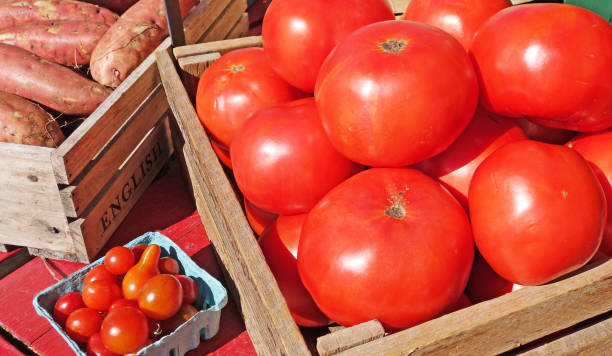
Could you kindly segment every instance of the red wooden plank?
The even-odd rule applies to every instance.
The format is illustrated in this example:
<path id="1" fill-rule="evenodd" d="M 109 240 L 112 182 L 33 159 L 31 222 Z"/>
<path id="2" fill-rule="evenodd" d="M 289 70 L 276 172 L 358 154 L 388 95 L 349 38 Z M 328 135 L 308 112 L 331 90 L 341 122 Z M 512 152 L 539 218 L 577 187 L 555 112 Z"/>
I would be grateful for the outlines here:
<path id="1" fill-rule="evenodd" d="M 22 355 L 22 353 L 17 350 L 14 346 L 4 339 L 0 337 L 0 355 L 7 356 Z"/>
<path id="2" fill-rule="evenodd" d="M 0 263 L 9 257 L 13 255 L 21 250 L 21 248 L 18 248 L 8 252 L 0 252 Z"/>
<path id="3" fill-rule="evenodd" d="M 55 329 L 50 328 L 33 343 L 30 347 L 34 350 L 39 354 L 43 356 L 70 355 L 73 355 L 74 353 L 68 345 Z"/>

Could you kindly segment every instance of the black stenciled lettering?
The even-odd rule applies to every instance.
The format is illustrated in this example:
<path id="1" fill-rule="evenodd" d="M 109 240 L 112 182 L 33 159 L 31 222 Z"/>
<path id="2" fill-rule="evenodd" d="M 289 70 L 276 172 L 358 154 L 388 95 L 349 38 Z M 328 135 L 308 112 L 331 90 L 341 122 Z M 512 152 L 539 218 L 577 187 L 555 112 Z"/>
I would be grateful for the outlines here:
<path id="1" fill-rule="evenodd" d="M 100 219 L 103 229 L 103 231 L 106 231 L 111 224 L 111 222 L 109 218 L 108 211 L 105 211 L 101 218 Z"/>
<path id="2" fill-rule="evenodd" d="M 120 202 L 119 196 L 117 195 L 115 199 L 115 203 L 111 203 L 109 209 L 110 207 L 111 213 L 112 211 L 113 218 L 117 218 L 115 217 L 120 213 L 122 208 Z"/>
<path id="3" fill-rule="evenodd" d="M 126 183 L 125 183 L 122 189 L 122 198 L 124 202 L 128 202 L 128 201 L 131 197 L 133 192 L 129 183 L 129 181 Z M 127 190 L 126 189 L 127 187 Z M 127 195 L 126 193 L 127 192 Z"/>

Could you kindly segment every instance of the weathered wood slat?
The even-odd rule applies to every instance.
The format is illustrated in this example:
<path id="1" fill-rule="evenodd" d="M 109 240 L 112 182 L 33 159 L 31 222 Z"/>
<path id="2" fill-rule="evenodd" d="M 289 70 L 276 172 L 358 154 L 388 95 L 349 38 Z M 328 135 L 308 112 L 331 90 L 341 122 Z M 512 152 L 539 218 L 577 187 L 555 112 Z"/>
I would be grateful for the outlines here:
<path id="1" fill-rule="evenodd" d="M 174 56 L 177 60 L 183 57 L 209 53 L 212 52 L 218 52 L 222 54 L 226 53 L 232 50 L 240 48 L 262 46 L 262 40 L 261 36 L 251 36 L 248 37 L 203 43 L 179 47 L 173 49 Z"/>
<path id="2" fill-rule="evenodd" d="M 210 53 L 180 58 L 178 59 L 178 63 L 181 69 L 185 72 L 195 77 L 199 78 L 202 74 L 213 62 L 221 57 L 221 53 L 215 52 L 214 53 Z"/>
<path id="3" fill-rule="evenodd" d="M 246 0 L 234 0 L 228 5 L 210 27 L 197 42 L 207 42 L 226 38 L 229 33 L 240 18 L 242 14 L 247 8 Z"/>
<path id="4" fill-rule="evenodd" d="M 172 67 L 172 60 L 168 52 L 156 52 L 159 67 L 167 69 L 160 72 L 169 103 L 185 140 L 190 149 L 184 151 L 195 154 L 186 162 L 191 163 L 191 179 L 194 185 L 199 210 L 208 235 L 218 254 L 240 293 L 240 303 L 246 326 L 257 352 L 261 355 L 307 355 L 309 352 L 301 335 L 289 312 L 288 308 L 257 244 L 234 193 L 210 145 L 178 74 Z"/>
<path id="5" fill-rule="evenodd" d="M 226 39 L 231 39 L 243 37 L 248 35 L 249 31 L 249 24 L 248 13 L 242 13 L 238 21 L 232 28 L 226 37 Z"/>
<path id="6" fill-rule="evenodd" d="M 186 43 L 191 44 L 199 42 L 199 40 L 215 21 L 232 0 L 201 0 L 200 2 L 193 11 L 194 11 L 202 15 L 199 16 L 187 17 L 183 23 L 184 27 Z"/>
<path id="7" fill-rule="evenodd" d="M 317 339 L 317 350 L 320 356 L 329 356 L 334 355 L 349 349 L 383 337 L 385 333 L 383 326 L 376 320 L 372 320 L 367 322 L 356 325 L 350 328 L 342 328 L 329 334 L 322 336 Z"/>

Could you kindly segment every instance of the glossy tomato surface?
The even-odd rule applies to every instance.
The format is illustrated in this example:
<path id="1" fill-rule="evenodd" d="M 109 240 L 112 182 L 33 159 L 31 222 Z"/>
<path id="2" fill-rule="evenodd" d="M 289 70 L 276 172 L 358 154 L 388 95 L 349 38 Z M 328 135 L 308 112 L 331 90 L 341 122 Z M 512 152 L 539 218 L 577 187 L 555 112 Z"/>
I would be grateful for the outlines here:
<path id="1" fill-rule="evenodd" d="M 110 272 L 117 275 L 126 273 L 135 263 L 136 261 L 134 254 L 131 249 L 124 246 L 117 246 L 112 248 L 105 254 L 104 263 L 105 268 Z"/>
<path id="2" fill-rule="evenodd" d="M 484 159 L 500 147 L 508 143 L 528 138 L 514 120 L 493 115 L 479 108 L 468 126 L 457 139 L 443 152 L 414 166 L 432 177 L 440 180 L 446 188 L 450 191 L 467 210 L 469 185 L 475 170 Z"/>
<path id="3" fill-rule="evenodd" d="M 131 307 L 123 307 L 115 310 L 107 315 L 101 325 L 100 334 L 103 342 L 107 349 L 118 354 L 127 354 L 136 352 L 146 345 L 149 332 L 147 318 L 139 309 Z"/>
<path id="4" fill-rule="evenodd" d="M 426 0 L 411 0 L 408 5 L 401 19 L 426 23 L 439 28 L 447 32 L 457 39 L 464 46 L 465 50 L 469 49 L 472 39 L 480 26 L 490 17 L 501 10 L 512 5 L 509 0 L 440 0 L 436 1 Z"/>
<path id="5" fill-rule="evenodd" d="M 253 113 L 261 109 L 302 97 L 304 94 L 291 86 L 278 76 L 271 67 L 269 61 L 266 57 L 262 48 L 254 47 L 239 49 L 229 52 L 214 62 L 201 76 L 198 85 L 196 96 L 196 109 L 201 122 L 223 148 L 229 148 L 234 134 L 240 125 Z"/>
<path id="6" fill-rule="evenodd" d="M 607 204 L 607 216 L 606 225 L 602 242 L 599 251 L 606 256 L 612 257 L 612 129 L 595 133 L 578 135 L 568 142 L 567 146 L 581 154 L 587 160 L 602 186 L 605 193 Z"/>
<path id="7" fill-rule="evenodd" d="M 180 283 L 183 291 L 183 295 L 182 304 L 192 304 L 197 299 L 199 291 L 196 283 L 191 277 L 183 275 L 173 275 Z"/>
<path id="8" fill-rule="evenodd" d="M 298 325 L 310 327 L 327 325 L 332 321 L 321 312 L 304 286 L 300 279 L 297 267 L 297 258 L 300 235 L 307 214 L 289 216 L 279 216 L 262 234 L 258 240 L 260 247 L 286 301 L 293 317 Z"/>
<path id="9" fill-rule="evenodd" d="M 528 117 L 541 125 L 579 131 L 598 131 L 612 126 L 612 49 L 612 25 L 596 14 L 580 7 L 562 4 L 527 4 L 502 10 L 487 21 L 472 40 L 471 53 L 479 76 L 482 104 L 490 111 L 509 117 Z"/>
<path id="10" fill-rule="evenodd" d="M 81 308 L 72 312 L 68 317 L 66 321 L 66 331 L 69 337 L 78 342 L 82 343 L 86 343 L 91 336 L 99 331 L 104 317 L 96 310 L 89 308 Z"/>
<path id="11" fill-rule="evenodd" d="M 235 178 L 238 186 L 246 198 L 262 209 L 274 213 L 285 215 L 291 215 L 308 212 L 326 192 L 361 168 L 343 156 L 333 148 L 324 132 L 313 98 L 307 98 L 262 110 L 253 115 L 241 128 L 236 135 L 231 148 L 231 154 Z"/>
<path id="12" fill-rule="evenodd" d="M 467 125 L 475 112 L 478 96 L 477 80 L 471 62 L 462 46 L 451 36 L 445 32 L 429 25 L 406 21 L 386 21 L 364 27 L 354 32 L 338 45 L 322 66 L 316 83 L 315 96 L 325 130 L 335 148 L 351 160 L 369 166 L 388 167 L 409 165 L 431 157 L 447 148 Z"/>
<path id="13" fill-rule="evenodd" d="M 115 283 L 105 280 L 90 282 L 90 283 L 84 286 L 82 293 L 82 297 L 83 301 L 87 307 L 100 311 L 106 311 L 110 307 L 112 303 L 122 298 L 123 295 L 120 287 Z"/>
<path id="14" fill-rule="evenodd" d="M 483 257 L 478 253 L 476 252 L 470 276 L 470 278 L 466 287 L 465 294 L 472 302 L 477 303 L 495 298 L 504 294 L 511 292 L 514 284 L 500 276 L 491 268 Z"/>
<path id="15" fill-rule="evenodd" d="M 59 297 L 54 306 L 53 315 L 54 320 L 61 326 L 64 327 L 66 320 L 71 313 L 76 310 L 85 307 L 85 303 L 84 305 L 81 294 L 77 292 L 69 292 Z"/>
<path id="16" fill-rule="evenodd" d="M 169 318 L 177 312 L 182 305 L 183 297 L 183 292 L 181 284 L 174 276 L 166 274 L 159 274 L 147 280 L 142 289 L 138 299 L 138 304 L 141 311 L 148 317 L 155 320 L 163 320 Z"/>
<path id="17" fill-rule="evenodd" d="M 482 255 L 494 271 L 509 281 L 523 285 L 536 285 L 548 282 L 580 267 L 588 262 L 600 245 L 606 217 L 606 203 L 602 188 L 585 160 L 576 152 L 566 147 L 542 143 L 529 140 L 524 140 L 505 145 L 489 156 L 476 170 L 469 191 L 469 207 L 475 242 Z"/>
<path id="18" fill-rule="evenodd" d="M 87 351 L 87 356 L 113 356 L 117 355 L 106 348 L 103 343 L 101 337 L 99 333 L 96 333 L 90 337 L 88 341 L 87 346 L 86 353 Z"/>
<path id="19" fill-rule="evenodd" d="M 306 92 L 313 92 L 318 72 L 323 62 L 332 49 L 354 30 L 371 23 L 394 19 L 394 14 L 387 0 L 363 0 L 357 1 L 335 0 L 275 0 L 268 8 L 263 19 L 262 36 L 265 52 L 276 72 L 288 82 L 294 86 Z"/>
<path id="20" fill-rule="evenodd" d="M 436 181 L 415 169 L 403 168 L 375 168 L 356 174 L 330 191 L 309 213 L 303 228 L 298 249 L 298 269 L 302 281 L 321 310 L 333 320 L 347 327 L 376 318 L 389 330 L 403 329 L 433 318 L 459 299 L 467 283 L 473 258 L 474 249 L 470 226 L 466 213 L 457 200 Z"/>
<path id="21" fill-rule="evenodd" d="M 256 206 L 248 200 L 249 199 L 244 198 L 244 206 L 245 214 L 250 225 L 254 232 L 258 235 L 262 233 L 267 226 L 274 222 L 274 221 L 278 216 L 278 214 L 271 213 L 264 210 Z"/>
<path id="22" fill-rule="evenodd" d="M 112 273 L 103 265 L 99 265 L 92 268 L 86 275 L 83 282 L 85 286 L 86 285 L 92 282 L 97 281 L 104 280 L 116 283 L 118 282 L 118 276 Z"/>
<path id="23" fill-rule="evenodd" d="M 138 304 L 137 301 L 129 299 L 122 298 L 113 302 L 108 309 L 109 313 L 116 309 L 127 306 L 138 308 Z"/>

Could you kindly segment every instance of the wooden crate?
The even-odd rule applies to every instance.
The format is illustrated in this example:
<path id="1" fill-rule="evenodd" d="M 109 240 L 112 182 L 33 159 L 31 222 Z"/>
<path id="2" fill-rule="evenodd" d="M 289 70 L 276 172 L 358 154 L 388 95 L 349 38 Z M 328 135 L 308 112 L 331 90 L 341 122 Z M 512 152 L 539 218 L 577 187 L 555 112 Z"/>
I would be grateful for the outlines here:
<path id="1" fill-rule="evenodd" d="M 0 213 L 0 247 L 7 245 L 27 246 L 31 254 L 61 259 L 85 262 L 91 261 L 113 233 L 132 207 L 164 165 L 174 150 L 170 131 L 168 103 L 161 85 L 159 72 L 155 62 L 155 57 L 152 53 L 126 79 L 60 146 L 56 149 L 5 143 L 0 143 Z M 202 0 L 189 14 L 183 23 L 188 43 L 240 36 L 246 33 L 243 13 L 246 8 L 246 0 Z M 170 41 L 168 37 L 157 49 L 170 49 Z"/>
<path id="2" fill-rule="evenodd" d="M 612 259 L 596 265 L 590 265 L 564 279 L 542 286 L 526 287 L 498 298 L 472 306 L 385 337 L 381 324 L 375 320 L 319 337 L 316 341 L 319 354 L 374 355 L 486 355 L 495 354 L 572 355 L 579 354 L 606 355 L 612 350 Z M 185 141 L 182 151 L 186 160 L 198 208 L 208 235 L 236 290 L 237 304 L 241 307 L 246 327 L 259 355 L 303 355 L 311 352 L 307 346 L 313 340 L 305 340 L 292 318 L 246 219 L 229 179 L 214 153 L 178 73 L 172 66 L 173 60 L 168 52 L 157 52 L 158 66 L 169 69 L 160 74 L 171 108 Z M 173 52 L 184 76 L 199 76 L 210 64 L 224 53 L 234 49 L 261 45 L 261 37 L 244 38 L 175 48 Z"/>

